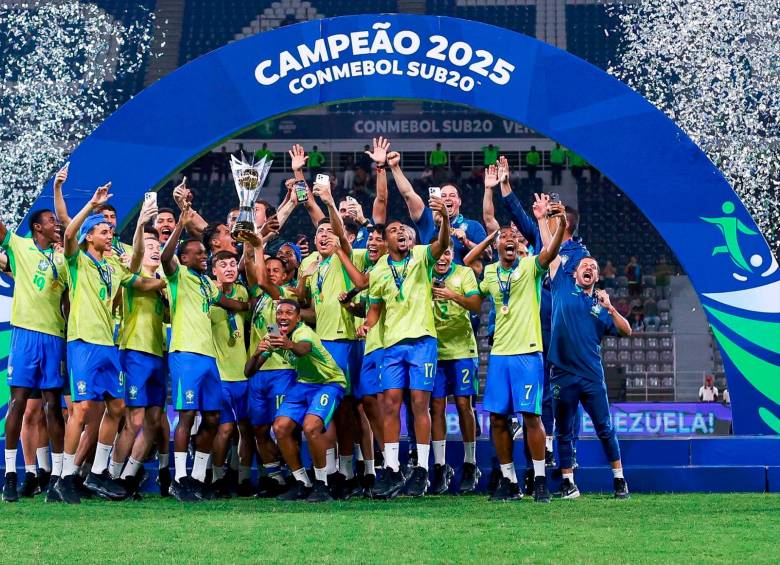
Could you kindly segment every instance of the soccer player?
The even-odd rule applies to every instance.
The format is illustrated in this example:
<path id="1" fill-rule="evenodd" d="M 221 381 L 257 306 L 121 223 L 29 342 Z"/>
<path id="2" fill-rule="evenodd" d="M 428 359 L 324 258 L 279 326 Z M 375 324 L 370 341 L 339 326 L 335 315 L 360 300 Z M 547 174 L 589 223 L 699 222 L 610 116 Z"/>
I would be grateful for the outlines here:
<path id="1" fill-rule="evenodd" d="M 283 456 L 292 472 L 296 482 L 287 492 L 278 497 L 282 500 L 296 500 L 304 498 L 311 502 L 320 502 L 332 500 L 327 484 L 326 453 L 332 442 L 326 435 L 331 420 L 346 390 L 347 379 L 314 331 L 300 321 L 300 304 L 294 300 L 284 299 L 279 302 L 276 311 L 277 326 L 261 342 L 247 364 L 247 373 L 255 373 L 275 352 L 281 355 L 296 369 L 297 381 L 287 392 L 274 420 L 273 429 Z M 304 430 L 315 471 L 315 481 L 313 487 L 300 461 L 299 446 L 293 433 L 299 425 Z"/>
<path id="2" fill-rule="evenodd" d="M 239 433 L 239 455 L 240 459 L 238 493 L 244 496 L 250 496 L 253 489 L 250 480 L 251 459 L 252 455 L 251 442 L 252 434 L 247 412 L 248 382 L 244 372 L 247 356 L 246 343 L 244 335 L 248 312 L 234 313 L 221 308 L 213 308 L 211 314 L 211 326 L 222 390 L 222 398 L 219 420 L 219 425 L 212 450 L 213 478 L 215 482 L 211 485 L 218 497 L 230 497 L 229 485 L 225 477 L 224 465 L 233 434 L 237 426 Z M 223 294 L 229 298 L 244 302 L 249 300 L 248 292 L 244 286 L 236 282 L 238 277 L 238 257 L 228 251 L 219 251 L 212 258 L 212 271 Z"/>
<path id="3" fill-rule="evenodd" d="M 10 502 L 18 500 L 16 462 L 21 427 L 28 400 L 35 390 L 39 390 L 46 405 L 46 423 L 53 450 L 52 459 L 55 478 L 61 473 L 64 435 L 64 423 L 61 407 L 61 392 L 63 385 L 61 370 L 65 348 L 65 320 L 62 313 L 62 297 L 69 283 L 67 270 L 63 254 L 54 252 L 53 245 L 61 240 L 59 222 L 51 210 L 38 210 L 30 214 L 29 226 L 33 237 L 29 239 L 20 237 L 10 231 L 0 221 L 0 239 L 2 247 L 7 253 L 11 272 L 15 282 L 11 315 L 12 332 L 7 374 L 10 396 L 5 426 L 5 481 L 3 489 L 3 500 Z M 32 473 L 26 473 L 25 480 L 37 482 Z M 53 489 L 46 499 L 56 500 Z M 58 179 L 64 174 L 60 171 Z"/>
<path id="4" fill-rule="evenodd" d="M 558 252 L 565 228 L 565 219 L 560 222 L 551 243 L 536 255 L 517 257 L 521 246 L 510 226 L 499 229 L 497 248 L 500 262 L 486 266 L 480 289 L 482 295 L 492 297 L 497 309 L 494 340 L 489 360 L 483 407 L 490 412 L 491 433 L 502 475 L 492 500 L 513 500 L 521 497 L 513 461 L 512 440 L 510 417 L 520 411 L 526 426 L 534 473 L 534 499 L 539 502 L 550 502 L 545 473 L 545 431 L 540 417 L 543 391 L 544 373 L 542 355 L 542 340 L 539 313 L 539 297 L 542 278 Z M 491 237 L 478 245 L 480 252 L 489 246 Z"/>
<path id="5" fill-rule="evenodd" d="M 123 294 L 123 316 L 119 336 L 120 361 L 125 381 L 125 424 L 116 441 L 112 455 L 110 471 L 113 477 L 119 477 L 129 496 L 135 496 L 143 476 L 143 462 L 148 448 L 159 434 L 167 394 L 167 366 L 164 356 L 165 329 L 164 324 L 165 302 L 159 291 L 139 291 L 129 287 Z M 157 230 L 147 226 L 157 212 L 156 206 L 144 204 L 139 216 L 133 240 L 132 259 L 129 270 L 146 279 L 160 278 L 157 273 L 160 266 L 161 249 Z M 160 446 L 161 453 L 168 455 L 167 440 L 166 445 Z"/>
<path id="6" fill-rule="evenodd" d="M 364 336 L 379 322 L 382 309 L 386 312 L 383 327 L 384 354 L 382 372 L 385 455 L 386 472 L 376 486 L 375 495 L 381 498 L 394 498 L 406 486 L 406 493 L 412 496 L 423 496 L 427 487 L 431 424 L 429 408 L 437 364 L 437 343 L 433 312 L 431 274 L 435 263 L 447 250 L 450 240 L 450 226 L 448 222 L 441 222 L 438 240 L 431 244 L 415 246 L 406 227 L 398 221 L 391 221 L 385 226 L 384 235 L 388 252 L 370 273 L 369 298 L 371 304 L 365 323 L 360 329 L 359 335 Z M 400 470 L 399 454 L 400 410 L 404 389 L 410 390 L 419 461 L 410 476 L 407 484 Z M 429 204 L 434 211 L 446 216 L 446 209 L 441 199 L 431 198 Z"/>
<path id="7" fill-rule="evenodd" d="M 110 183 L 98 188 L 91 199 L 72 220 L 65 231 L 65 255 L 69 272 L 70 311 L 68 321 L 67 359 L 74 413 L 69 417 L 66 428 L 62 475 L 55 488 L 62 500 L 68 503 L 80 503 L 80 497 L 75 480 L 75 459 L 86 420 L 91 412 L 104 411 L 98 430 L 95 457 L 84 487 L 104 498 L 119 499 L 126 495 L 125 489 L 112 479 L 108 471 L 109 457 L 120 420 L 125 410 L 123 377 L 120 367 L 118 349 L 114 346 L 112 304 L 121 287 L 131 287 L 140 291 L 159 290 L 165 286 L 162 280 L 141 278 L 125 270 L 118 263 L 107 261 L 106 254 L 111 248 L 113 228 L 101 214 L 91 214 L 110 198 Z"/>
<path id="8" fill-rule="evenodd" d="M 476 424 L 470 398 L 477 394 L 477 380 L 478 356 L 476 339 L 471 325 L 470 312 L 480 312 L 482 303 L 476 277 L 470 268 L 453 264 L 454 248 L 452 243 L 435 264 L 433 276 L 433 309 L 438 340 L 438 364 L 432 393 L 431 414 L 434 469 L 430 490 L 431 494 L 445 494 L 455 471 L 446 463 L 446 414 L 447 396 L 451 395 L 455 397 L 464 449 L 464 462 L 459 491 L 465 493 L 474 491 L 480 476 L 475 457 L 476 441 Z"/>
<path id="9" fill-rule="evenodd" d="M 574 422 L 578 417 L 578 407 L 580 402 L 591 418 L 607 459 L 612 467 L 615 498 L 629 498 L 628 488 L 624 477 L 618 441 L 612 424 L 600 350 L 601 341 L 604 335 L 631 336 L 631 325 L 612 305 L 608 294 L 603 290 L 594 290 L 599 277 L 598 261 L 590 257 L 581 258 L 572 273 L 564 270 L 561 256 L 550 264 L 553 300 L 552 333 L 548 356 L 552 365 L 551 380 L 562 478 L 561 497 L 568 499 L 577 498 L 580 493 L 574 481 L 572 458 L 573 454 Z M 546 220 L 542 219 L 540 225 L 543 239 L 547 240 L 549 236 Z M 562 204 L 552 204 L 550 210 L 563 210 Z"/>
<path id="10" fill-rule="evenodd" d="M 175 479 L 169 491 L 180 501 L 192 501 L 210 498 L 213 494 L 205 485 L 207 463 L 218 424 L 221 401 L 221 386 L 210 319 L 212 306 L 220 306 L 235 312 L 245 311 L 249 304 L 225 297 L 206 275 L 207 259 L 205 247 L 198 239 L 185 240 L 178 247 L 178 263 L 175 259 L 174 251 L 185 224 L 191 220 L 191 209 L 185 205 L 176 227 L 162 253 L 161 262 L 169 284 L 172 335 L 169 350 L 169 362 L 175 406 L 180 415 L 174 436 L 174 455 Z M 197 440 L 191 477 L 186 474 L 187 451 L 190 433 L 198 411 L 203 418 Z"/>
<path id="11" fill-rule="evenodd" d="M 154 221 L 154 226 L 159 235 L 159 242 L 163 247 L 167 242 L 174 230 L 176 225 L 176 219 L 174 210 L 170 208 L 159 208 Z"/>

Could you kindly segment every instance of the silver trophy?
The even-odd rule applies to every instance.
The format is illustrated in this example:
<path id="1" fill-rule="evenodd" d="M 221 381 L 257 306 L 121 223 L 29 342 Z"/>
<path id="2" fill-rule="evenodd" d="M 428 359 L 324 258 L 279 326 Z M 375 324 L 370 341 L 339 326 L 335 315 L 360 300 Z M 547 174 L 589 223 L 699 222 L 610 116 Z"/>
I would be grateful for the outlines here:
<path id="1" fill-rule="evenodd" d="M 269 172 L 272 162 L 265 157 L 257 162 L 247 162 L 243 152 L 241 160 L 232 154 L 230 163 L 232 174 L 239 199 L 239 214 L 233 230 L 234 238 L 239 231 L 254 232 L 254 204 Z"/>

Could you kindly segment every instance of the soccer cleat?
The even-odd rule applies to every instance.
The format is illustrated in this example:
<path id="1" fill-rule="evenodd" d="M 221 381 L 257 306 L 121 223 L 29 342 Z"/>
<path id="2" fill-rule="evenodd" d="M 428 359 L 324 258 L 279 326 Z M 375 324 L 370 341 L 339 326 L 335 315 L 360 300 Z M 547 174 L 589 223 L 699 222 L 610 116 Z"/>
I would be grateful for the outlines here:
<path id="1" fill-rule="evenodd" d="M 346 496 L 346 477 L 342 474 L 338 472 L 327 475 L 327 485 L 330 491 L 330 494 L 333 499 L 344 499 Z"/>
<path id="2" fill-rule="evenodd" d="M 180 481 L 172 481 L 169 492 L 178 502 L 197 502 L 198 500 L 188 487 L 186 479 L 189 477 L 185 477 Z"/>
<path id="3" fill-rule="evenodd" d="M 223 499 L 227 499 L 231 498 L 231 491 L 227 476 L 225 476 L 217 480 L 212 483 L 211 488 L 216 498 Z"/>
<path id="4" fill-rule="evenodd" d="M 375 498 L 384 499 L 391 499 L 396 497 L 404 487 L 406 481 L 400 470 L 396 471 L 387 468 L 384 473 L 382 478 L 376 486 L 373 492 Z"/>
<path id="5" fill-rule="evenodd" d="M 492 495 L 497 488 L 502 475 L 497 463 L 492 467 L 490 475 L 488 480 L 487 489 L 488 494 Z"/>
<path id="6" fill-rule="evenodd" d="M 523 491 L 525 495 L 530 496 L 534 495 L 534 472 L 532 468 L 526 468 L 524 475 L 524 484 Z"/>
<path id="7" fill-rule="evenodd" d="M 361 479 L 362 490 L 362 494 L 364 498 L 372 498 L 375 485 L 376 481 L 376 476 L 372 474 L 364 474 Z"/>
<path id="8" fill-rule="evenodd" d="M 560 498 L 565 499 L 574 499 L 580 497 L 580 492 L 576 484 L 567 478 L 562 481 L 561 485 Z"/>
<path id="9" fill-rule="evenodd" d="M 126 477 L 125 479 L 119 479 L 118 482 L 126 491 L 127 494 L 126 499 L 141 500 L 140 490 L 146 476 L 146 471 L 142 466 L 136 475 Z"/>
<path id="10" fill-rule="evenodd" d="M 259 478 L 255 496 L 258 498 L 274 498 L 285 492 L 288 488 L 286 484 L 281 484 L 276 480 L 268 475 L 264 475 Z"/>
<path id="11" fill-rule="evenodd" d="M 459 494 L 465 494 L 473 492 L 476 490 L 481 474 L 480 470 L 474 463 L 464 463 L 459 488 Z"/>
<path id="12" fill-rule="evenodd" d="M 275 497 L 280 501 L 291 501 L 304 500 L 308 498 L 311 489 L 301 482 L 296 480 L 294 484 L 285 492 Z"/>
<path id="13" fill-rule="evenodd" d="M 551 498 L 550 493 L 547 486 L 547 480 L 545 476 L 539 476 L 534 479 L 533 493 L 534 501 L 540 503 L 551 503 Z"/>
<path id="14" fill-rule="evenodd" d="M 39 492 L 38 478 L 36 474 L 26 471 L 20 494 L 21 497 L 27 498 L 31 498 L 35 496 Z"/>
<path id="15" fill-rule="evenodd" d="M 50 480 L 46 495 L 45 502 L 50 503 L 63 502 L 62 498 L 56 488 L 56 484 L 61 479 L 55 478 L 54 480 Z"/>
<path id="16" fill-rule="evenodd" d="M 247 498 L 253 497 L 255 493 L 255 488 L 250 479 L 246 479 L 239 483 L 236 488 L 236 494 L 238 497 Z"/>
<path id="17" fill-rule="evenodd" d="M 324 482 L 316 480 L 315 479 L 314 486 L 305 501 L 312 503 L 329 502 L 334 500 L 328 487 Z"/>
<path id="18" fill-rule="evenodd" d="M 38 476 L 38 485 L 41 492 L 47 492 L 49 485 L 51 481 L 51 472 L 40 469 Z"/>
<path id="19" fill-rule="evenodd" d="M 413 497 L 423 497 L 428 487 L 428 470 L 418 466 L 413 469 L 411 474 L 406 483 L 405 490 L 405 495 Z"/>
<path id="20" fill-rule="evenodd" d="M 630 498 L 630 494 L 627 487 L 627 484 L 624 478 L 613 478 L 614 493 L 614 497 L 618 499 L 626 499 Z"/>
<path id="21" fill-rule="evenodd" d="M 158 470 L 158 474 L 157 481 L 156 481 L 159 486 L 160 494 L 161 497 L 167 497 L 171 496 L 170 490 L 172 481 L 171 478 L 170 467 L 165 467 Z"/>
<path id="22" fill-rule="evenodd" d="M 454 476 L 454 471 L 451 466 L 447 464 L 443 465 L 439 464 L 435 464 L 431 481 L 431 485 L 428 492 L 433 495 L 442 495 L 447 493 L 451 481 Z"/>
<path id="23" fill-rule="evenodd" d="M 17 502 L 19 498 L 17 487 L 17 472 L 12 472 L 5 474 L 5 481 L 3 487 L 2 497 L 5 502 Z"/>
<path id="24" fill-rule="evenodd" d="M 61 478 L 56 482 L 55 487 L 56 492 L 62 501 L 69 504 L 79 504 L 81 501 L 81 495 L 76 475 L 68 475 Z"/>
<path id="25" fill-rule="evenodd" d="M 365 462 L 361 460 L 357 460 L 355 463 L 354 474 L 359 477 L 363 476 L 365 472 Z"/>
<path id="26" fill-rule="evenodd" d="M 364 491 L 364 487 L 360 476 L 356 475 L 347 480 L 344 485 L 344 499 L 347 500 L 357 497 L 361 497 Z"/>
<path id="27" fill-rule="evenodd" d="M 502 476 L 499 481 L 495 492 L 490 496 L 489 500 L 494 501 L 503 501 L 520 500 L 522 497 L 518 483 L 513 483 L 506 477 Z"/>
<path id="28" fill-rule="evenodd" d="M 123 486 L 119 484 L 116 480 L 112 479 L 107 469 L 100 474 L 97 474 L 90 471 L 84 483 L 84 487 L 88 489 L 102 498 L 113 500 L 120 500 L 127 497 L 127 492 Z"/>
<path id="29" fill-rule="evenodd" d="M 217 495 L 213 488 L 210 484 L 198 481 L 190 476 L 182 480 L 186 481 L 187 487 L 197 500 L 206 501 L 217 499 Z"/>
<path id="30" fill-rule="evenodd" d="M 554 452 L 550 450 L 546 450 L 545 455 L 545 467 L 548 468 L 554 468 L 556 467 L 556 463 L 555 459 Z"/>

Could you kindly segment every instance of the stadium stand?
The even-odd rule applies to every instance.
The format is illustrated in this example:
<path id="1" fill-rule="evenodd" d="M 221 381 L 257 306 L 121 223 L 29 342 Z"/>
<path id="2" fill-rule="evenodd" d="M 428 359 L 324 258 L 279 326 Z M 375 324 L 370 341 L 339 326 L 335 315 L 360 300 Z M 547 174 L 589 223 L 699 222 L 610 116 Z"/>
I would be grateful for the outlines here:
<path id="1" fill-rule="evenodd" d="M 621 27 L 618 19 L 615 5 L 587 4 L 566 4 L 566 34 L 568 51 L 603 69 L 607 69 L 616 59 L 621 40 Z"/>

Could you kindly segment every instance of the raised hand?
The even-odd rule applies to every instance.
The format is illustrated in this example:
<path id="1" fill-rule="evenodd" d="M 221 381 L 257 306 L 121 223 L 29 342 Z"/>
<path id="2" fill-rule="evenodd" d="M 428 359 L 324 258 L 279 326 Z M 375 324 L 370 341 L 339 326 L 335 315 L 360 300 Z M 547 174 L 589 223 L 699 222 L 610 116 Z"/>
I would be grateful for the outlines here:
<path id="1" fill-rule="evenodd" d="M 158 209 L 157 205 L 153 202 L 149 200 L 145 200 L 142 206 L 141 210 L 139 214 L 139 218 L 138 222 L 141 224 L 146 224 L 153 220 L 158 213 Z"/>
<path id="2" fill-rule="evenodd" d="M 266 239 L 273 234 L 279 235 L 277 234 L 281 229 L 280 223 L 276 215 L 274 215 L 267 219 L 267 220 L 260 229 L 260 234 L 262 238 Z"/>
<path id="3" fill-rule="evenodd" d="M 110 181 L 104 185 L 97 188 L 93 196 L 90 201 L 92 208 L 94 209 L 108 201 L 113 195 L 109 193 L 112 184 Z"/>
<path id="4" fill-rule="evenodd" d="M 379 138 L 373 138 L 373 151 L 365 151 L 365 154 L 369 156 L 377 165 L 384 165 L 387 160 L 387 153 L 390 147 L 390 143 L 389 140 L 380 136 Z"/>
<path id="5" fill-rule="evenodd" d="M 330 183 L 319 183 L 315 182 L 313 186 L 313 194 L 319 197 L 322 201 L 326 203 L 333 202 L 333 199 L 331 191 Z"/>
<path id="6" fill-rule="evenodd" d="M 185 176 L 180 183 L 180 184 L 175 187 L 173 191 L 173 196 L 174 200 L 182 212 L 191 200 L 191 194 L 190 190 L 186 186 L 187 177 Z"/>
<path id="7" fill-rule="evenodd" d="M 498 174 L 499 182 L 507 182 L 509 177 L 510 170 L 509 166 L 508 161 L 505 156 L 499 156 L 498 165 Z"/>
<path id="8" fill-rule="evenodd" d="M 485 169 L 484 176 L 484 185 L 485 189 L 492 189 L 499 184 L 500 181 L 498 168 L 494 165 L 490 165 Z"/>
<path id="9" fill-rule="evenodd" d="M 306 163 L 309 157 L 305 155 L 304 148 L 298 144 L 294 144 L 289 152 L 288 152 L 291 159 L 291 169 L 294 171 L 298 171 L 302 170 Z"/>
<path id="10" fill-rule="evenodd" d="M 605 290 L 599 289 L 595 289 L 594 293 L 597 299 L 602 306 L 608 310 L 612 310 L 612 306 L 609 294 Z"/>
<path id="11" fill-rule="evenodd" d="M 400 153 L 396 151 L 393 151 L 388 154 L 386 158 L 387 160 L 387 164 L 391 167 L 395 167 L 399 166 L 401 157 Z"/>
<path id="12" fill-rule="evenodd" d="M 549 195 L 544 193 L 540 194 L 535 193 L 534 196 L 533 212 L 535 219 L 540 220 L 548 215 L 549 199 Z"/>
<path id="13" fill-rule="evenodd" d="M 67 179 L 68 175 L 69 165 L 69 161 L 58 171 L 55 177 L 54 186 L 60 189 Z"/>
<path id="14" fill-rule="evenodd" d="M 444 202 L 441 198 L 433 197 L 429 197 L 429 206 L 431 210 L 435 213 L 439 213 L 442 218 L 448 218 L 448 213 Z"/>
<path id="15" fill-rule="evenodd" d="M 352 217 L 361 225 L 366 222 L 366 218 L 363 212 L 362 207 L 359 202 L 355 201 L 348 201 L 347 206 L 347 210 L 351 217 Z"/>

